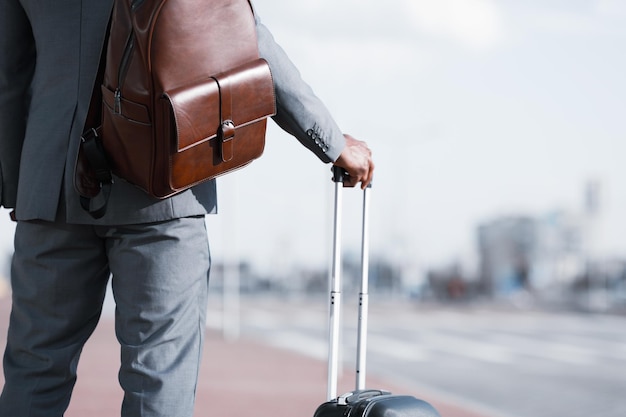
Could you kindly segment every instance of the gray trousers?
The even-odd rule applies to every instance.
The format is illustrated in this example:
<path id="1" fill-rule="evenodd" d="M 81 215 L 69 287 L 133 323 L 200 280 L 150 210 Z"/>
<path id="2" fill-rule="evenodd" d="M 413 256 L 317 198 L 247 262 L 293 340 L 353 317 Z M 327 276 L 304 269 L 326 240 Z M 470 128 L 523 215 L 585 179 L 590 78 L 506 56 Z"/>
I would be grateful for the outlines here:
<path id="1" fill-rule="evenodd" d="M 5 384 L 0 400 L 0 417 L 61 417 L 68 406 L 75 381 L 79 357 L 84 344 L 92 333 L 100 317 L 107 284 L 110 276 L 116 305 L 115 322 L 116 334 L 121 347 L 120 384 L 125 393 L 121 413 L 123 417 L 192 417 L 204 335 L 210 258 L 204 217 L 192 217 L 163 222 L 128 226 L 94 226 L 41 222 L 21 222 L 17 224 L 12 272 L 13 303 L 4 359 Z"/>

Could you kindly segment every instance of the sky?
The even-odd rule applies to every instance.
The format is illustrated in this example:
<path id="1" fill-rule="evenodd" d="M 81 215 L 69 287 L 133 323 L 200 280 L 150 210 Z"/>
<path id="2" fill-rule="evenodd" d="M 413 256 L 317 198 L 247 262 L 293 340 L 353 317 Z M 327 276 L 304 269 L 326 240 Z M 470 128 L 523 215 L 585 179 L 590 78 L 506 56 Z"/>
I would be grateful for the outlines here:
<path id="1" fill-rule="evenodd" d="M 475 262 L 475 230 L 478 224 L 501 216 L 518 215 L 543 216 L 555 211 L 582 212 L 585 183 L 595 180 L 600 186 L 600 212 L 595 219 L 598 251 L 606 256 L 626 256 L 626 190 L 621 181 L 626 175 L 622 156 L 626 154 L 626 24 L 626 2 L 618 0 L 396 0 L 256 0 L 259 15 L 346 132 L 368 143 L 373 151 L 376 168 L 371 207 L 371 256 L 384 256 L 400 266 L 419 271 L 453 262 Z M 331 168 L 270 122 L 265 153 L 259 161 L 218 181 L 220 214 L 206 218 L 214 260 L 250 259 L 267 273 L 288 273 L 293 262 L 315 267 L 328 265 L 331 249 L 333 186 L 329 178 Z M 344 234 L 346 251 L 358 253 L 361 191 L 345 189 Z M 11 248 L 12 227 L 4 210 L 0 215 L 0 248 Z"/>

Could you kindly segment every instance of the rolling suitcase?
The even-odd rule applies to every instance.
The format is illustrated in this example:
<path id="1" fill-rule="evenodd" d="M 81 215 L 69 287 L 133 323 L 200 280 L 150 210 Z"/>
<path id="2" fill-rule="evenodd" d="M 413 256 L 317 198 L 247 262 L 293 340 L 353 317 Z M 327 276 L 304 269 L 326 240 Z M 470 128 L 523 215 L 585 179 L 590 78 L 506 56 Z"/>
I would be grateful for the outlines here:
<path id="1" fill-rule="evenodd" d="M 327 401 L 320 405 L 314 413 L 314 417 L 441 417 L 432 405 L 411 395 L 397 395 L 384 390 L 365 389 L 366 346 L 367 340 L 368 294 L 369 233 L 368 218 L 369 212 L 370 186 L 363 191 L 363 206 L 361 256 L 361 287 L 359 297 L 358 326 L 357 333 L 356 390 L 337 396 L 338 363 L 341 299 L 341 228 L 343 181 L 343 170 L 333 166 L 333 179 L 335 185 L 333 249 L 329 309 L 329 344 Z"/>

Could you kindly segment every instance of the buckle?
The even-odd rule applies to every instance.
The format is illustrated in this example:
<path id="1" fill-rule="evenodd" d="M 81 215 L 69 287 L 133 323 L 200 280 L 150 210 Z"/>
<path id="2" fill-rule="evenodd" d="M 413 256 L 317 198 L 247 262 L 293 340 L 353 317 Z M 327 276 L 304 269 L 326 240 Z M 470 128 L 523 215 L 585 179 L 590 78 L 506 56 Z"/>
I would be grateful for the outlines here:
<path id="1" fill-rule="evenodd" d="M 235 136 L 235 123 L 231 120 L 226 120 L 221 123 L 219 131 L 220 141 L 220 145 L 222 160 L 223 162 L 227 162 L 233 159 L 234 149 L 233 151 L 234 146 L 232 142 Z"/>

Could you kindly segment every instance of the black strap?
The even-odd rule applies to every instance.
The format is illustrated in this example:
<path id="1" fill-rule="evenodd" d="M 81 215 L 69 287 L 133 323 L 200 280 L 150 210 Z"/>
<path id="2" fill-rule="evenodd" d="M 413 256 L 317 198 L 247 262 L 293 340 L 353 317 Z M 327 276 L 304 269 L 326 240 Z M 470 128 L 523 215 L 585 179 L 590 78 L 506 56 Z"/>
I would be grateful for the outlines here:
<path id="1" fill-rule="evenodd" d="M 107 207 L 113 181 L 111 170 L 110 166 L 106 158 L 103 146 L 97 129 L 92 128 L 83 134 L 81 138 L 81 144 L 85 156 L 94 170 L 96 178 L 100 185 L 100 192 L 92 198 L 80 195 L 80 201 L 82 208 L 88 212 L 95 219 L 101 218 L 106 212 Z"/>

